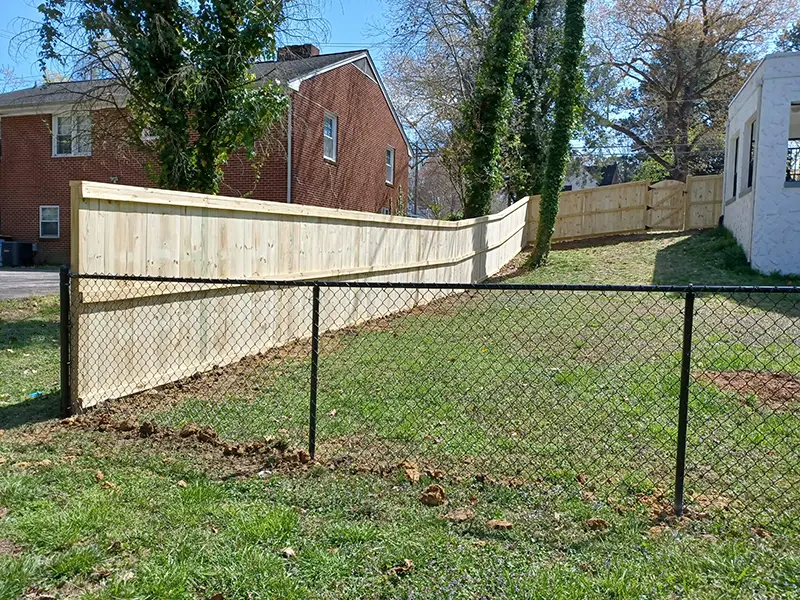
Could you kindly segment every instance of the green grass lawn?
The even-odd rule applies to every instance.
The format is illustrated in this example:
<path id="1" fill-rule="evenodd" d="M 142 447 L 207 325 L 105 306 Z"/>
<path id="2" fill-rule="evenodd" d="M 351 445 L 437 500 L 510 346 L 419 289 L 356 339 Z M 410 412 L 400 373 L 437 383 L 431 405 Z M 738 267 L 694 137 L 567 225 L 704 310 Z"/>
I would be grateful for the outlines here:
<path id="1" fill-rule="evenodd" d="M 57 303 L 52 299 L 0 304 L 0 428 L 0 515 L 0 590 L 0 599 L 52 594 L 68 598 L 800 598 L 798 503 L 800 424 L 797 405 L 718 388 L 702 379 L 701 373 L 750 369 L 800 375 L 800 323 L 794 301 L 738 295 L 698 297 L 689 435 L 687 487 L 691 518 L 676 524 L 656 517 L 670 503 L 677 425 L 682 299 L 671 294 L 642 295 L 482 292 L 459 295 L 363 328 L 327 335 L 321 341 L 318 448 L 323 465 L 277 471 L 255 457 L 225 457 L 219 448 L 182 442 L 174 436 L 140 439 L 136 434 L 61 426 L 50 419 L 57 409 Z M 116 403 L 112 410 L 177 426 L 192 422 L 213 426 L 226 439 L 248 441 L 275 434 L 300 447 L 307 436 L 308 359 L 301 353 L 249 363 L 225 378 L 203 378 L 150 395 L 146 412 L 134 402 Z M 666 235 L 555 249 L 550 264 L 532 273 L 510 267 L 512 282 L 786 284 L 786 279 L 755 275 L 727 234 L 706 232 L 692 235 Z M 403 458 L 443 472 L 448 505 L 426 507 L 416 499 L 429 478 L 414 486 L 394 467 Z M 475 518 L 459 525 L 442 518 L 450 509 L 470 506 Z M 511 531 L 491 531 L 485 523 L 495 517 L 513 522 Z M 322 302 L 335 302 L 336 290 L 323 290 Z M 385 472 L 382 476 L 357 471 L 362 467 Z M 391 570 L 412 561 L 407 573 Z"/>

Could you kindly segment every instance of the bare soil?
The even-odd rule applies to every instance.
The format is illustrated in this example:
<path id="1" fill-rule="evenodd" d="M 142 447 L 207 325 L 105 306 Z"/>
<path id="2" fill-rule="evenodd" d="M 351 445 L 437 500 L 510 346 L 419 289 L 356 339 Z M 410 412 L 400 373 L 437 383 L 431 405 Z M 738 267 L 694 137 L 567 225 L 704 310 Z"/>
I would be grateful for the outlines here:
<path id="1" fill-rule="evenodd" d="M 711 384 L 723 391 L 732 392 L 742 396 L 754 395 L 761 404 L 778 411 L 785 411 L 800 406 L 800 377 L 787 372 L 776 372 L 738 370 L 740 371 L 703 371 L 696 376 L 697 380 Z"/>

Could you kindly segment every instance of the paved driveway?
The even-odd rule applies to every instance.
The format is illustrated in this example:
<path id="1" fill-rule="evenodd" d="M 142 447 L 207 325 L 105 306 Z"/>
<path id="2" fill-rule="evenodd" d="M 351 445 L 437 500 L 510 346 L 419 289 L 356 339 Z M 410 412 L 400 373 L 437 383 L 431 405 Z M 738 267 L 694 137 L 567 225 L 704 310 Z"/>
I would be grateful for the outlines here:
<path id="1" fill-rule="evenodd" d="M 35 269 L 16 269 L 0 268 L 0 299 L 10 299 L 53 294 L 58 292 L 59 272 L 55 270 Z"/>

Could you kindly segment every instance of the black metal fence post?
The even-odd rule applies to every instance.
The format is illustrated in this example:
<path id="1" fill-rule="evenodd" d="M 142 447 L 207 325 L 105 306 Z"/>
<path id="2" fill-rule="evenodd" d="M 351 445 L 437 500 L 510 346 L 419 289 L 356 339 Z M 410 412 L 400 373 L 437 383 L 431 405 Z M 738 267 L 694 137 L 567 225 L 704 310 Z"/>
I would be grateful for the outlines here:
<path id="1" fill-rule="evenodd" d="M 69 417 L 71 413 L 70 364 L 70 274 L 68 265 L 62 265 L 60 269 L 60 387 L 61 394 L 60 401 L 60 412 L 62 417 Z"/>
<path id="2" fill-rule="evenodd" d="M 675 482 L 674 511 L 676 517 L 681 517 L 684 509 L 684 495 L 686 456 L 686 442 L 688 418 L 689 384 L 690 386 L 693 323 L 695 292 L 690 284 L 685 297 L 684 321 L 679 408 L 678 423 L 678 432 Z"/>
<path id="3" fill-rule="evenodd" d="M 310 396 L 309 429 L 309 453 L 312 459 L 315 458 L 316 442 L 317 408 L 318 363 L 319 353 L 319 322 L 320 286 L 315 284 L 312 289 L 312 318 L 311 363 Z"/>

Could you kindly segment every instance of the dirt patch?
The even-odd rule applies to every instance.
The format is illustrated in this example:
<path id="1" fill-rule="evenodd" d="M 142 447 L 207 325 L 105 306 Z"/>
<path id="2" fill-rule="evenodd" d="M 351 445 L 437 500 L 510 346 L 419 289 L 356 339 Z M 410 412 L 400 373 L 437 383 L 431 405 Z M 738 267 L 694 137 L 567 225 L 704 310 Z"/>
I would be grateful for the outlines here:
<path id="1" fill-rule="evenodd" d="M 18 555 L 22 552 L 22 548 L 17 545 L 11 541 L 6 539 L 0 539 L 0 556 L 14 556 Z"/>
<path id="2" fill-rule="evenodd" d="M 190 424 L 180 429 L 166 427 L 147 421 L 139 423 L 130 419 L 119 420 L 106 413 L 91 413 L 62 420 L 57 427 L 99 432 L 109 435 L 111 443 L 118 447 L 135 445 L 137 450 L 158 452 L 165 456 L 165 462 L 177 457 L 193 459 L 211 477 L 226 478 L 273 472 L 286 472 L 308 469 L 313 463 L 307 451 L 291 447 L 287 441 L 278 437 L 266 437 L 258 441 L 238 444 L 224 441 L 212 429 Z"/>
<path id="3" fill-rule="evenodd" d="M 800 406 L 800 377 L 786 372 L 751 371 L 742 370 L 740 371 L 704 371 L 696 375 L 696 379 L 701 382 L 711 384 L 723 391 L 732 392 L 742 396 L 754 395 L 760 403 L 778 411 L 784 411 Z"/>

